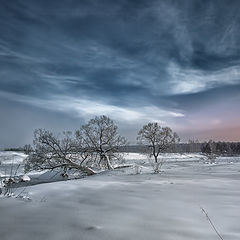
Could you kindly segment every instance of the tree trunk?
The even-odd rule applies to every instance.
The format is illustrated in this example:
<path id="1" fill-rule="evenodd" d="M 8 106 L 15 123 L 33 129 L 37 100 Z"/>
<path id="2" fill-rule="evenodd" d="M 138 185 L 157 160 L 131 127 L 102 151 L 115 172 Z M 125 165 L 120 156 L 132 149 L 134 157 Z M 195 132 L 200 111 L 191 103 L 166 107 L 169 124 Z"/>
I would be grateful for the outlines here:
<path id="1" fill-rule="evenodd" d="M 155 164 L 156 163 L 158 162 L 158 158 L 155 154 L 154 156 L 155 160 Z"/>
<path id="2" fill-rule="evenodd" d="M 79 167 L 79 169 L 88 175 L 94 175 L 95 173 L 91 168 L 87 167 Z"/>
<path id="3" fill-rule="evenodd" d="M 114 168 L 111 164 L 109 158 L 107 154 L 104 154 L 107 164 L 107 166 L 109 170 L 113 170 Z"/>
<path id="4" fill-rule="evenodd" d="M 71 165 L 75 168 L 78 169 L 83 172 L 87 174 L 88 175 L 92 175 L 96 173 L 90 168 L 88 167 L 81 166 L 73 162 L 69 159 L 66 159 L 69 163 Z"/>

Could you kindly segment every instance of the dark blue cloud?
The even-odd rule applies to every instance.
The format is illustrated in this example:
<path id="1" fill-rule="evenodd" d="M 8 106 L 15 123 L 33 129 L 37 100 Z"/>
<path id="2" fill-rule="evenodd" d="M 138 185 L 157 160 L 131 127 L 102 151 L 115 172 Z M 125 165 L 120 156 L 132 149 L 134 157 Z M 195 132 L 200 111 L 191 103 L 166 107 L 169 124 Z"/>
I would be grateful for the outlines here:
<path id="1" fill-rule="evenodd" d="M 104 112 L 104 105 L 107 113 L 116 118 L 121 117 L 124 109 L 144 120 L 159 120 L 178 128 L 177 121 L 183 127 L 184 120 L 192 115 L 194 109 L 202 109 L 213 104 L 223 98 L 229 99 L 238 94 L 240 81 L 240 32 L 239 1 L 229 0 L 197 1 L 157 0 L 126 0 L 114 1 L 108 0 L 82 1 L 72 0 L 55 1 L 33 0 L 28 2 L 17 0 L 12 1 L 1 0 L 0 17 L 0 95 L 4 98 L 46 111 L 46 117 L 51 110 L 53 114 L 65 113 L 70 119 L 69 111 L 82 112 L 81 116 L 91 114 L 83 106 L 83 101 L 88 101 L 92 107 L 96 103 L 97 113 Z M 151 118 L 146 117 L 150 109 L 161 112 L 161 116 L 156 115 Z M 68 106 L 61 107 L 62 101 L 68 101 Z M 10 107 L 14 102 L 9 102 L 5 105 Z M 172 117 L 182 115 L 181 120 Z"/>

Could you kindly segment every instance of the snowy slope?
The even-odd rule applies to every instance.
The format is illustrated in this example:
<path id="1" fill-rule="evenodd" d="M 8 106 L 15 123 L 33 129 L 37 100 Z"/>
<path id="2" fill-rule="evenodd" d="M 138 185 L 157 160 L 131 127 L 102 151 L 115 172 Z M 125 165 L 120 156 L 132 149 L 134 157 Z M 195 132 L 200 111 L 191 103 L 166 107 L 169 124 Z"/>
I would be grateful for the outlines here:
<path id="1" fill-rule="evenodd" d="M 94 176 L 82 179 L 69 181 L 36 185 L 26 189 L 33 201 L 23 201 L 16 199 L 0 199 L 0 240 L 40 240 L 44 239 L 59 240 L 73 239 L 88 240 L 147 240 L 215 240 L 219 239 L 211 227 L 205 216 L 200 210 L 200 206 L 204 208 L 225 240 L 240 240 L 240 210 L 239 206 L 240 198 L 240 187 L 239 183 L 240 177 L 240 162 L 226 161 L 222 164 L 210 165 L 199 162 L 182 162 L 165 164 L 163 173 L 159 175 L 149 173 L 137 175 L 121 171 L 107 172 Z"/>

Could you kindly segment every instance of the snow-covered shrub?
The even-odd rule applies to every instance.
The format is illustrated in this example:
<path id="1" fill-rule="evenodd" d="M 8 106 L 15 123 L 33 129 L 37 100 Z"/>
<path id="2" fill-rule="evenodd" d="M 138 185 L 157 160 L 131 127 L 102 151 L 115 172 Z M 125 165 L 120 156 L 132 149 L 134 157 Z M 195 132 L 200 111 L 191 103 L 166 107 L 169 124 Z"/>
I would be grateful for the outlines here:
<path id="1" fill-rule="evenodd" d="M 150 155 L 148 159 L 148 160 L 153 169 L 154 173 L 160 173 L 161 171 L 162 166 L 164 162 L 164 160 L 162 159 L 158 159 L 158 162 L 156 162 Z"/>
<path id="2" fill-rule="evenodd" d="M 135 164 L 134 168 L 135 172 L 135 174 L 140 174 L 142 170 L 142 167 L 139 165 Z"/>

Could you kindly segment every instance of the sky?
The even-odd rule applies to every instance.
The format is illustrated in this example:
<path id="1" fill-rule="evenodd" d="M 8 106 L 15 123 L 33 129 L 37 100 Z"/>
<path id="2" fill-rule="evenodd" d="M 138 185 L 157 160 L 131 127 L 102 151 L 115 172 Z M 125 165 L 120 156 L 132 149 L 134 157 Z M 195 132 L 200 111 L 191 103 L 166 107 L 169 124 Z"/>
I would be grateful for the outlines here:
<path id="1" fill-rule="evenodd" d="M 21 146 L 31 142 L 34 129 L 43 128 L 56 132 L 77 129 L 96 115 L 107 115 L 118 124 L 120 133 L 129 139 L 129 143 L 135 143 L 137 132 L 145 123 L 158 121 L 161 126 L 168 126 L 178 133 L 183 143 L 192 138 L 202 141 L 209 140 L 240 141 L 240 113 L 239 109 L 240 97 L 240 2 L 236 0 L 134 0 L 33 0 L 29 1 L 13 0 L 0 0 L 1 5 L 0 10 L 0 147 Z"/>

